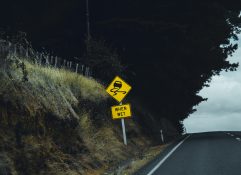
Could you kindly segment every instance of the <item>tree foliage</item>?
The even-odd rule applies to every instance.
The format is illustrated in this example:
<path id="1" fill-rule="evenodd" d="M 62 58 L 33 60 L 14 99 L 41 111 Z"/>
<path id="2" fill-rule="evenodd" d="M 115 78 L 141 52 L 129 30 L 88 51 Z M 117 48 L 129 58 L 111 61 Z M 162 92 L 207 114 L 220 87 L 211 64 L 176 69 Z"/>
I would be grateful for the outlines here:
<path id="1" fill-rule="evenodd" d="M 163 117 L 168 119 L 181 130 L 182 126 L 178 124 L 195 110 L 195 106 L 206 99 L 196 94 L 204 87 L 207 86 L 213 75 L 217 75 L 223 70 L 232 71 L 236 69 L 238 64 L 229 63 L 228 57 L 232 55 L 238 46 L 230 42 L 237 39 L 237 35 L 240 31 L 241 23 L 240 14 L 241 4 L 241 0 L 204 0 L 200 1 L 186 0 L 123 0 L 119 1 L 107 0 L 90 0 L 90 13 L 91 35 L 95 38 L 104 38 L 116 48 L 118 48 L 117 52 L 121 55 L 121 60 L 123 64 L 128 65 L 128 82 L 133 85 L 132 95 L 138 96 L 144 102 L 157 114 L 156 119 Z M 22 31 L 26 31 L 35 45 L 40 46 L 46 45 L 57 53 L 66 56 L 77 55 L 84 51 L 84 40 L 86 31 L 85 6 L 85 1 L 81 1 L 73 0 L 68 2 L 64 1 L 52 1 L 45 0 L 37 2 L 32 2 L 28 1 L 19 3 L 7 3 L 13 7 L 9 10 L 6 5 L 1 12 L 3 18 L 1 24 L 9 23 L 13 28 L 21 28 Z M 96 69 L 96 76 L 100 79 L 111 79 L 112 74 L 118 74 L 118 72 L 107 72 L 113 63 L 118 68 L 119 63 L 112 60 L 113 53 L 107 51 L 106 47 L 98 46 L 93 53 L 89 61 Z M 13 16 L 8 18 L 5 14 L 12 13 L 16 13 L 17 9 L 20 14 L 17 19 L 12 20 Z M 38 8 L 30 13 L 28 7 L 33 7 L 37 4 Z M 100 44 L 97 42 L 93 42 L 95 46 Z M 102 51 L 96 49 L 102 47 Z M 98 56 L 100 52 L 103 56 Z M 109 64 L 101 64 L 107 62 Z"/>
<path id="2" fill-rule="evenodd" d="M 117 52 L 112 49 L 103 41 L 97 41 L 92 38 L 87 42 L 86 42 L 88 49 L 87 55 L 86 56 L 86 60 L 87 64 L 91 67 L 96 78 L 103 82 L 108 83 L 112 80 L 114 75 L 122 75 L 124 70 L 124 66 L 122 65 L 120 61 L 120 57 L 117 53 Z"/>
<path id="3" fill-rule="evenodd" d="M 237 35 L 240 31 L 241 23 L 240 12 L 241 8 L 241 4 L 240 0 L 226 1 L 211 0 L 197 1 L 186 0 L 182 1 L 175 0 L 167 1 L 160 1 L 156 0 L 148 1 L 122 1 L 118 4 L 114 6 L 109 5 L 108 13 L 112 14 L 110 18 L 105 12 L 98 21 L 96 27 L 99 35 L 103 35 L 111 41 L 114 41 L 121 48 L 126 59 L 124 61 L 132 67 L 135 74 L 131 79 L 136 94 L 149 104 L 149 107 L 158 112 L 157 118 L 162 117 L 166 117 L 179 127 L 181 132 L 180 121 L 184 120 L 188 116 L 195 111 L 195 106 L 206 99 L 198 95 L 198 92 L 210 82 L 212 76 L 217 75 L 223 70 L 230 71 L 234 71 L 238 67 L 238 63 L 231 63 L 226 59 L 232 55 L 237 48 L 237 44 L 232 44 L 230 40 L 238 40 Z M 105 0 L 106 4 L 112 4 L 109 0 Z"/>

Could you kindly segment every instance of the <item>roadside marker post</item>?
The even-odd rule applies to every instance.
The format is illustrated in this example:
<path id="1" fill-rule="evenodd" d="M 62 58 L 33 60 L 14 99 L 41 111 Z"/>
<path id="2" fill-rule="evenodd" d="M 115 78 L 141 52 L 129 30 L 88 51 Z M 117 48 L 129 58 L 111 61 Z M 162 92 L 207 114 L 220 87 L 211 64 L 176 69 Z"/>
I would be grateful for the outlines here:
<path id="1" fill-rule="evenodd" d="M 161 128 L 160 133 L 161 131 L 161 138 L 163 144 L 164 142 L 163 130 Z"/>
<path id="2" fill-rule="evenodd" d="M 122 105 L 122 101 L 126 96 L 128 94 L 132 87 L 119 77 L 117 75 L 107 88 L 106 91 L 106 92 L 116 100 L 120 103 L 119 104 L 118 106 L 112 106 L 111 108 L 112 114 L 112 118 L 113 120 L 117 119 L 121 119 L 122 130 L 123 134 L 123 140 L 125 145 L 127 145 L 127 141 L 125 125 L 125 118 L 130 118 L 131 116 L 131 109 L 129 104 Z"/>

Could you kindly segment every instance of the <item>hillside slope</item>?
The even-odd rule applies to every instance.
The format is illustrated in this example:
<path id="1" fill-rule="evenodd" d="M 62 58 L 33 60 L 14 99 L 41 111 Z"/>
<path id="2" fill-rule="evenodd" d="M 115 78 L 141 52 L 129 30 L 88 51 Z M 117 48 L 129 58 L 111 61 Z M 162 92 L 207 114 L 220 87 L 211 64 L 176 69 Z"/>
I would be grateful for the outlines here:
<path id="1" fill-rule="evenodd" d="M 41 174 L 65 175 L 90 174 L 102 174 L 111 167 L 114 169 L 120 163 L 125 160 L 138 154 L 152 142 L 142 134 L 139 124 L 130 119 L 126 123 L 129 143 L 127 147 L 123 145 L 120 125 L 120 121 L 112 121 L 109 108 L 114 103 L 107 95 L 103 86 L 91 78 L 86 78 L 81 75 L 61 69 L 57 69 L 49 67 L 42 67 L 27 61 L 23 62 L 17 58 L 13 58 L 1 55 L 0 82 L 0 174 L 26 175 Z"/>

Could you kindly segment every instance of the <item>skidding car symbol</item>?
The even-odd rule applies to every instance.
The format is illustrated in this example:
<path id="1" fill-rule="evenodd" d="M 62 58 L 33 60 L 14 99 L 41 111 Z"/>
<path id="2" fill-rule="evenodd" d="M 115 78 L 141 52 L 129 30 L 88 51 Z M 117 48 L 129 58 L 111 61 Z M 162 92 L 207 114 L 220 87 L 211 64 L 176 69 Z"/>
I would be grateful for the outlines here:
<path id="1" fill-rule="evenodd" d="M 114 96 L 118 94 L 119 93 L 127 94 L 126 93 L 126 91 L 120 91 L 120 90 L 122 87 L 122 82 L 120 81 L 115 81 L 114 84 L 114 88 L 109 91 L 114 92 Z"/>

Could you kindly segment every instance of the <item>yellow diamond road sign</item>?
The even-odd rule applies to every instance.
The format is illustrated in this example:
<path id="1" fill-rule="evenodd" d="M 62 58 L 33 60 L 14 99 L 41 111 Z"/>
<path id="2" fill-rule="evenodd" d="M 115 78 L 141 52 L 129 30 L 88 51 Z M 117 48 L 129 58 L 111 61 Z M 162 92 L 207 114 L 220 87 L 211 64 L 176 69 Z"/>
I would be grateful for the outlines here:
<path id="1" fill-rule="evenodd" d="M 108 86 L 106 90 L 108 94 L 109 94 L 115 99 L 119 102 L 121 102 L 125 97 L 131 89 L 131 86 L 126 83 L 125 81 L 120 78 L 121 77 L 116 76 L 109 86 Z"/>
<path id="2" fill-rule="evenodd" d="M 127 105 L 112 106 L 111 108 L 112 114 L 112 118 L 115 119 L 127 118 L 131 117 L 131 109 L 129 104 L 125 104 Z"/>

